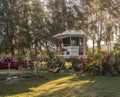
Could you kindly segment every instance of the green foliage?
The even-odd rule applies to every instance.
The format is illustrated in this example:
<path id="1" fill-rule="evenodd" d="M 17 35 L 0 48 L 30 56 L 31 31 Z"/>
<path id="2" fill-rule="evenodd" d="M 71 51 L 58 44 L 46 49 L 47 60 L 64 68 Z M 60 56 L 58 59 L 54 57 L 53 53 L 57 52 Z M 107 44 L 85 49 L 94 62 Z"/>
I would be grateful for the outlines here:
<path id="1" fill-rule="evenodd" d="M 115 50 L 119 51 L 120 49 L 120 42 L 117 42 L 114 47 Z"/>
<path id="2" fill-rule="evenodd" d="M 16 56 L 15 59 L 21 61 L 23 61 L 24 57 L 20 55 L 21 56 Z"/>
<path id="3" fill-rule="evenodd" d="M 86 69 L 88 72 L 92 72 L 93 67 L 95 64 L 95 62 L 90 62 L 92 63 L 86 64 Z"/>
<path id="4" fill-rule="evenodd" d="M 113 51 L 114 63 L 115 68 L 118 68 L 119 70 L 120 66 L 120 51 L 118 50 L 114 50 L 116 51 Z"/>
<path id="5" fill-rule="evenodd" d="M 16 52 L 21 52 L 23 56 L 24 54 L 25 56 L 25 50 L 28 49 L 33 53 L 35 59 L 37 56 L 43 48 L 48 51 L 54 50 L 53 49 L 53 47 L 57 46 L 58 48 L 58 41 L 54 40 L 52 36 L 58 33 L 60 33 L 66 30 L 76 29 L 79 30 L 81 29 L 90 36 L 88 38 L 92 39 L 95 43 L 97 43 L 98 48 L 102 47 L 101 46 L 101 42 L 103 41 L 107 44 L 111 41 L 113 40 L 113 35 L 119 36 L 119 33 L 117 33 L 119 28 L 118 23 L 119 15 L 119 9 L 118 5 L 119 5 L 118 0 L 114 0 L 114 2 L 113 2 L 109 0 L 101 1 L 103 0 L 91 0 L 93 1 L 85 0 L 76 0 L 74 3 L 73 1 L 69 2 L 69 0 L 48 0 L 45 5 L 39 1 L 46 1 L 42 0 L 0 0 L 0 49 L 0 53 L 11 53 L 11 56 L 14 56 Z M 99 58 L 100 57 L 95 55 L 95 56 Z"/>

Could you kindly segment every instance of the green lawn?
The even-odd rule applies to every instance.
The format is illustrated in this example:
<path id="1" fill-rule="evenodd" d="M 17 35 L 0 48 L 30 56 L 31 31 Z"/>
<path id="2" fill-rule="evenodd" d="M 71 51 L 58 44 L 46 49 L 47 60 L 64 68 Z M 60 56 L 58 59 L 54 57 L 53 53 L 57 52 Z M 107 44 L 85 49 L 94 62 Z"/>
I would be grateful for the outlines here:
<path id="1" fill-rule="evenodd" d="M 86 77 L 77 76 L 74 74 L 65 74 L 67 75 L 49 73 L 47 72 L 40 72 L 39 75 L 45 76 L 43 77 L 38 77 L 38 76 L 34 79 L 30 79 L 22 81 L 15 82 L 11 84 L 6 84 L 0 83 L 0 97 L 119 97 L 120 95 L 120 76 L 113 77 L 95 76 L 84 76 Z M 0 76 L 4 76 L 2 75 L 0 75 Z"/>

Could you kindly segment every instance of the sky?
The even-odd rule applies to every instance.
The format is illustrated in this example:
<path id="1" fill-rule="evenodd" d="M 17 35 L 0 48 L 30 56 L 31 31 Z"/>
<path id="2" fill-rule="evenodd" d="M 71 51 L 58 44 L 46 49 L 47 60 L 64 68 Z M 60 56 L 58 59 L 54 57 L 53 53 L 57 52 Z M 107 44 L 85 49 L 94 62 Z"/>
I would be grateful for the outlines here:
<path id="1" fill-rule="evenodd" d="M 92 40 L 88 40 L 87 45 L 89 46 L 87 47 L 92 47 Z"/>

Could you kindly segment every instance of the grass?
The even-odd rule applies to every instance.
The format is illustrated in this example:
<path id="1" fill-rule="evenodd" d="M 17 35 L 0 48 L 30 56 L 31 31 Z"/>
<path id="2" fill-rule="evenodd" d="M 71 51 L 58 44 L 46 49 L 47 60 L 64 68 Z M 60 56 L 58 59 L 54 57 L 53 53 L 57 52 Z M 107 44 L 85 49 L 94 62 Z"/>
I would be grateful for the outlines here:
<path id="1" fill-rule="evenodd" d="M 36 78 L 31 80 L 31 79 L 26 80 L 22 81 L 15 82 L 11 84 L 4 84 L 0 83 L 0 97 L 119 97 L 120 93 L 120 77 L 118 76 L 113 77 L 95 76 L 84 76 L 86 77 L 77 76 L 73 74 L 68 74 L 64 75 L 60 74 L 56 74 L 45 72 L 39 72 L 38 76 L 39 75 L 41 75 L 45 77 L 45 79 L 43 78 L 36 77 Z M 0 75 L 0 76 L 4 76 L 2 75 Z"/>

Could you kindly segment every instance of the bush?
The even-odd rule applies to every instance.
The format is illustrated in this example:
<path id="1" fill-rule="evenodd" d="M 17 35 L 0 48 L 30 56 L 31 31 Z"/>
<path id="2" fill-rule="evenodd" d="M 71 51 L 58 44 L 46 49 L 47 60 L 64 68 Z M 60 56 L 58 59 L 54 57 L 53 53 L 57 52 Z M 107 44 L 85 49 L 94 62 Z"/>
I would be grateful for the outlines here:
<path id="1" fill-rule="evenodd" d="M 114 71 L 118 71 L 116 72 L 120 73 L 120 51 L 118 50 L 117 50 L 113 52 L 113 65 Z"/>
<path id="2" fill-rule="evenodd" d="M 94 61 L 88 64 L 86 64 L 86 71 L 93 74 L 94 75 L 99 75 L 101 72 L 101 66 L 99 65 L 101 65 L 97 60 L 95 61 Z"/>

